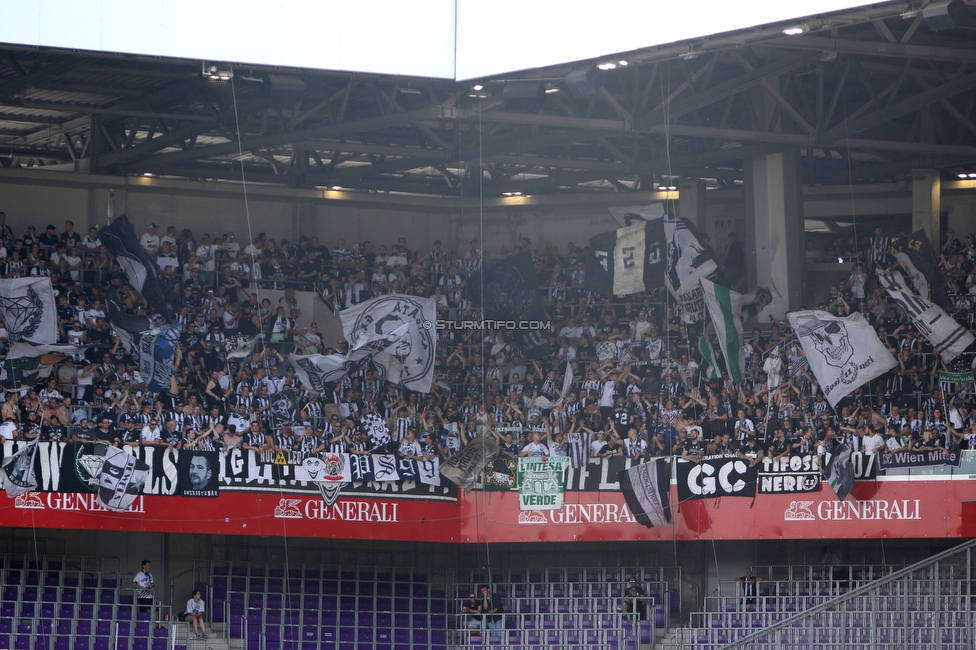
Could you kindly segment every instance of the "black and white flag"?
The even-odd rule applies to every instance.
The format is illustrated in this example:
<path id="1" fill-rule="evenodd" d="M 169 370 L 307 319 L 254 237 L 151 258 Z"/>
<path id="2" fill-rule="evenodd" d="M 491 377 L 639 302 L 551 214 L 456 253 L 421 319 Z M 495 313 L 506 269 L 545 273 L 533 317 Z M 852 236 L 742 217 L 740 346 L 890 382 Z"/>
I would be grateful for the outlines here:
<path id="1" fill-rule="evenodd" d="M 958 323 L 939 306 L 912 292 L 907 286 L 900 272 L 888 273 L 878 271 L 878 276 L 880 284 L 887 290 L 889 295 L 904 311 L 911 319 L 914 327 L 939 353 L 942 360 L 950 362 L 967 349 L 976 339 L 968 329 Z"/>
<path id="2" fill-rule="evenodd" d="M 827 454 L 825 472 L 827 476 L 827 480 L 839 500 L 843 501 L 853 488 L 856 477 L 852 457 L 852 450 L 846 445 L 838 445 L 833 451 Z"/>
<path id="3" fill-rule="evenodd" d="M 421 298 L 397 294 L 392 294 L 372 299 L 341 312 L 340 316 L 344 335 L 352 350 L 371 349 L 374 353 L 371 360 L 384 380 L 421 392 L 429 392 L 433 377 L 436 340 L 436 306 L 434 298 Z"/>
<path id="4" fill-rule="evenodd" d="M 641 292 L 660 285 L 663 278 L 664 265 L 663 218 L 652 221 L 639 222 L 618 230 L 614 249 L 613 266 L 614 271 L 613 284 L 613 294 L 618 295 L 626 295 Z"/>
<path id="5" fill-rule="evenodd" d="M 141 375 L 153 392 L 170 391 L 174 369 L 176 350 L 180 337 L 180 329 L 168 325 L 156 329 L 147 317 L 124 313 L 116 294 L 113 290 L 105 297 L 108 310 L 108 319 L 125 348 L 131 351 L 138 364 Z"/>
<path id="6" fill-rule="evenodd" d="M 13 342 L 26 342 L 36 344 L 53 344 L 58 342 L 57 313 L 53 290 L 50 278 L 46 277 L 28 278 L 0 279 L 0 315 L 6 328 L 9 340 Z"/>
<path id="7" fill-rule="evenodd" d="M 701 244 L 701 237 L 696 227 L 689 220 L 668 215 L 664 219 L 664 232 L 667 248 L 667 267 L 665 275 L 665 281 L 670 292 L 680 304 L 682 320 L 688 323 L 705 321 L 706 309 L 700 278 L 710 279 L 719 267 L 712 251 Z"/>
<path id="8" fill-rule="evenodd" d="M 530 253 L 523 252 L 497 261 L 483 274 L 473 274 L 466 283 L 465 296 L 476 306 L 483 305 L 485 319 L 500 321 L 519 321 L 536 323 L 536 327 L 527 326 L 508 333 L 510 342 L 519 347 L 527 358 L 544 359 L 554 354 L 548 336 L 549 330 L 542 327 L 543 322 L 551 326 L 548 321 L 542 301 L 538 276 Z M 342 319 L 345 323 L 345 311 Z"/>
<path id="9" fill-rule="evenodd" d="M 308 390 L 322 394 L 331 389 L 331 385 L 339 381 L 371 358 L 374 354 L 370 351 L 360 355 L 352 354 L 348 356 L 339 354 L 325 355 L 318 354 L 308 355 L 289 354 L 289 360 L 296 374 L 302 383 Z"/>
<path id="10" fill-rule="evenodd" d="M 98 500 L 107 509 L 119 512 L 127 511 L 141 491 L 150 473 L 150 468 L 146 463 L 139 461 L 133 456 L 118 448 L 105 445 L 98 445 L 95 453 L 104 452 L 104 460 L 98 480 Z"/>
<path id="11" fill-rule="evenodd" d="M 259 336 L 251 337 L 245 334 L 238 333 L 233 335 L 227 336 L 224 342 L 224 349 L 228 359 L 241 358 L 248 358 L 253 351 Z"/>
<path id="12" fill-rule="evenodd" d="M 168 320 L 172 318 L 172 313 L 163 290 L 156 276 L 155 266 L 141 246 L 131 223 L 123 213 L 109 225 L 99 230 L 98 237 L 122 269 L 129 283 L 147 300 L 151 307 Z"/>
<path id="13" fill-rule="evenodd" d="M 298 397 L 293 389 L 288 389 L 272 394 L 269 399 L 270 404 L 268 411 L 273 428 L 301 426 L 303 423 Z"/>
<path id="14" fill-rule="evenodd" d="M 644 206 L 630 206 L 610 207 L 607 209 L 622 229 L 642 221 L 646 222 L 663 219 L 665 215 L 665 210 L 663 202 L 658 202 Z"/>
<path id="15" fill-rule="evenodd" d="M 608 231 L 589 238 L 589 252 L 585 260 L 585 268 L 584 285 L 587 290 L 607 296 L 613 292 L 614 280 L 614 253 L 616 241 L 616 231 Z"/>
<path id="16" fill-rule="evenodd" d="M 38 485 L 34 467 L 35 459 L 37 455 L 38 439 L 34 439 L 13 454 L 4 458 L 0 471 L 2 475 L 4 488 L 9 498 L 15 498 L 25 493 L 37 490 Z"/>
<path id="17" fill-rule="evenodd" d="M 493 436 L 483 434 L 476 437 L 464 446 L 460 452 L 440 464 L 440 473 L 446 478 L 468 492 L 473 488 L 487 461 L 497 453 L 499 448 Z"/>
<path id="18" fill-rule="evenodd" d="M 873 328 L 858 312 L 842 318 L 823 311 L 807 310 L 789 313 L 788 318 L 828 402 L 834 407 L 844 397 L 862 385 L 897 366 L 897 361 L 879 339 Z"/>
<path id="19" fill-rule="evenodd" d="M 894 239 L 889 250 L 909 279 L 914 290 L 924 298 L 945 309 L 950 309 L 951 303 L 946 288 L 946 279 L 939 265 L 938 260 L 925 231 L 921 229 L 908 235 Z"/>
<path id="20" fill-rule="evenodd" d="M 670 488 L 671 466 L 667 458 L 660 458 L 636 465 L 625 471 L 620 471 L 619 478 L 621 490 L 637 522 L 649 528 L 655 526 L 665 526 L 672 522 L 670 502 Z"/>

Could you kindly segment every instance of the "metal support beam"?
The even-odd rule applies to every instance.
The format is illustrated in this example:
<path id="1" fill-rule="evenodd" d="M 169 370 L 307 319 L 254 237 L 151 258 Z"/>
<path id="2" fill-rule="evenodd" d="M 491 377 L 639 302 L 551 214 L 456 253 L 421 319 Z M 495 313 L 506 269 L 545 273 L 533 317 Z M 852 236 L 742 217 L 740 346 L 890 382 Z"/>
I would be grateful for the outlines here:
<path id="1" fill-rule="evenodd" d="M 788 49 L 815 50 L 819 52 L 832 52 L 883 57 L 943 61 L 958 63 L 966 62 L 971 63 L 976 62 L 976 50 L 937 46 L 921 45 L 912 45 L 901 43 L 887 43 L 875 41 L 862 41 L 850 39 L 828 38 L 816 36 L 794 36 L 779 38 L 767 41 L 766 45 Z"/>
<path id="2" fill-rule="evenodd" d="M 413 123 L 428 119 L 439 119 L 443 116 L 441 106 L 428 106 L 428 107 L 400 113 L 343 122 L 296 131 L 269 134 L 245 139 L 240 146 L 246 150 L 278 146 L 320 138 L 339 137 L 355 133 L 386 128 Z M 167 165 L 186 160 L 195 160 L 237 153 L 239 146 L 237 142 L 197 147 L 189 150 L 158 155 L 154 157 L 158 164 Z"/>
<path id="3" fill-rule="evenodd" d="M 908 114 L 946 98 L 976 87 L 976 73 L 971 73 L 955 79 L 947 83 L 892 104 L 864 117 L 846 121 L 827 131 L 822 135 L 822 140 L 826 142 L 832 142 L 840 137 L 870 129 Z"/>

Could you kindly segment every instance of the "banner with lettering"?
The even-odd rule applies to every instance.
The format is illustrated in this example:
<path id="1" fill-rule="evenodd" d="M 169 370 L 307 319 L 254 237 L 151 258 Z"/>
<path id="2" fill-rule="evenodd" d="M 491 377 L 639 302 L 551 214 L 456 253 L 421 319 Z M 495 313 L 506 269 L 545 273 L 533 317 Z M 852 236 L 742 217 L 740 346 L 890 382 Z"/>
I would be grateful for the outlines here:
<path id="1" fill-rule="evenodd" d="M 519 501 L 521 510 L 554 510 L 562 507 L 565 488 L 565 471 L 570 463 L 568 457 L 542 456 L 540 457 L 522 457 L 518 459 L 518 487 L 520 495 Z"/>
<path id="2" fill-rule="evenodd" d="M 820 489 L 821 475 L 819 469 L 816 455 L 811 455 L 789 457 L 778 460 L 767 457 L 761 461 L 759 475 L 759 493 L 764 494 L 777 494 L 815 492 Z"/>
<path id="3" fill-rule="evenodd" d="M 138 447 L 127 446 L 119 450 L 134 459 L 140 467 L 147 466 L 145 483 L 140 486 L 139 493 L 144 495 L 198 497 L 217 497 L 229 491 L 280 492 L 318 494 L 323 472 L 335 474 L 345 493 L 376 494 L 391 491 L 390 483 L 396 482 L 396 494 L 410 498 L 455 500 L 457 491 L 452 484 L 439 480 L 439 461 L 416 461 L 389 455 L 364 456 L 351 454 L 331 454 L 311 455 L 298 452 L 255 451 L 236 447 L 224 452 L 204 452 L 152 446 Z M 39 492 L 80 493 L 97 493 L 105 459 L 94 443 L 39 442 L 36 447 L 33 469 Z M 8 441 L 2 445 L 3 458 L 11 457 L 25 445 Z"/>
<path id="4" fill-rule="evenodd" d="M 912 468 L 949 465 L 955 467 L 960 465 L 960 450 L 946 451 L 942 449 L 930 449 L 917 451 L 903 451 L 879 454 L 879 466 L 882 470 L 897 468 Z"/>
<path id="5" fill-rule="evenodd" d="M 749 461 L 734 457 L 707 457 L 698 462 L 677 459 L 677 484 L 679 501 L 714 498 L 725 496 L 736 497 L 755 497 L 759 466 L 751 465 Z"/>

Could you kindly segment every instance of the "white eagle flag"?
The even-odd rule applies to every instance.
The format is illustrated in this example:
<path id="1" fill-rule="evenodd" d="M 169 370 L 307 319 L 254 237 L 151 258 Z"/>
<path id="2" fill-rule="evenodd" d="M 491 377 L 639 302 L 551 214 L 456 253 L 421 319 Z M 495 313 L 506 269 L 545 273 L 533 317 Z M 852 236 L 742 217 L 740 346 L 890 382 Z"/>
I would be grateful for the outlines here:
<path id="1" fill-rule="evenodd" d="M 374 298 L 339 313 L 344 335 L 352 351 L 370 347 L 376 351 L 371 361 L 386 381 L 399 384 L 411 390 L 429 392 L 433 380 L 436 337 L 436 304 L 434 299 L 393 294 Z"/>
<path id="2" fill-rule="evenodd" d="M 50 278 L 46 277 L 37 278 L 0 279 L 0 315 L 6 328 L 9 340 L 13 342 L 25 342 L 35 344 L 54 344 L 58 342 L 57 315 L 54 295 Z"/>
<path id="3" fill-rule="evenodd" d="M 897 366 L 896 360 L 878 338 L 872 327 L 857 313 L 842 318 L 823 311 L 807 310 L 789 313 L 788 318 L 828 402 L 834 406 L 844 397 L 862 385 Z"/>
<path id="4" fill-rule="evenodd" d="M 941 307 L 914 293 L 906 285 L 904 278 L 900 272 L 890 273 L 878 272 L 880 284 L 887 290 L 890 297 L 899 304 L 912 321 L 913 326 L 938 352 L 943 361 L 950 362 L 967 349 L 974 341 L 973 334 L 947 314 Z"/>

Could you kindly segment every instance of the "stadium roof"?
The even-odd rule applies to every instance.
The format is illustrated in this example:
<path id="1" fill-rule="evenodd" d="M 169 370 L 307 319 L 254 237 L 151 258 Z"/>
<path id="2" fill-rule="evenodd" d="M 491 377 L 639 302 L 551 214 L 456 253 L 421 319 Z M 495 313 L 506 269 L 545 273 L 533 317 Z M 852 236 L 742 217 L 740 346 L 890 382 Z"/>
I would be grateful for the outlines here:
<path id="1" fill-rule="evenodd" d="M 499 63 L 504 72 L 484 74 L 474 81 L 457 82 L 452 75 L 419 76 L 90 51 L 76 44 L 54 47 L 44 41 L 0 44 L 0 163 L 5 167 L 42 167 L 56 170 L 240 181 L 242 170 L 249 181 L 300 187 L 341 187 L 348 190 L 449 196 L 633 191 L 672 185 L 677 177 L 704 178 L 711 187 L 742 183 L 742 161 L 754 155 L 798 151 L 804 160 L 805 182 L 815 184 L 882 182 L 907 179 L 912 167 L 937 167 L 952 175 L 975 171 L 976 31 L 964 0 L 948 3 L 886 2 L 671 42 L 512 72 L 519 63 Z M 374 60 L 410 57 L 370 40 Z M 195 39 L 213 18 L 204 14 L 197 24 L 183 26 Z M 145 19 L 129 15 L 130 43 Z M 321 26 L 324 39 L 337 35 L 342 24 Z M 465 2 L 457 5 L 457 35 L 462 33 Z M 67 3 L 17 2 L 44 10 Z M 593 17 L 590 24 L 600 33 L 604 19 Z M 538 18 L 523 12 L 526 23 L 538 26 Z M 369 24 L 347 33 L 370 34 Z M 535 62 L 532 53 L 512 61 Z M 587 41 L 569 28 L 570 40 Z M 0 41 L 14 39 L 0 27 Z M 559 35 L 559 20 L 546 24 Z M 459 58 L 455 74 L 464 75 Z"/>

